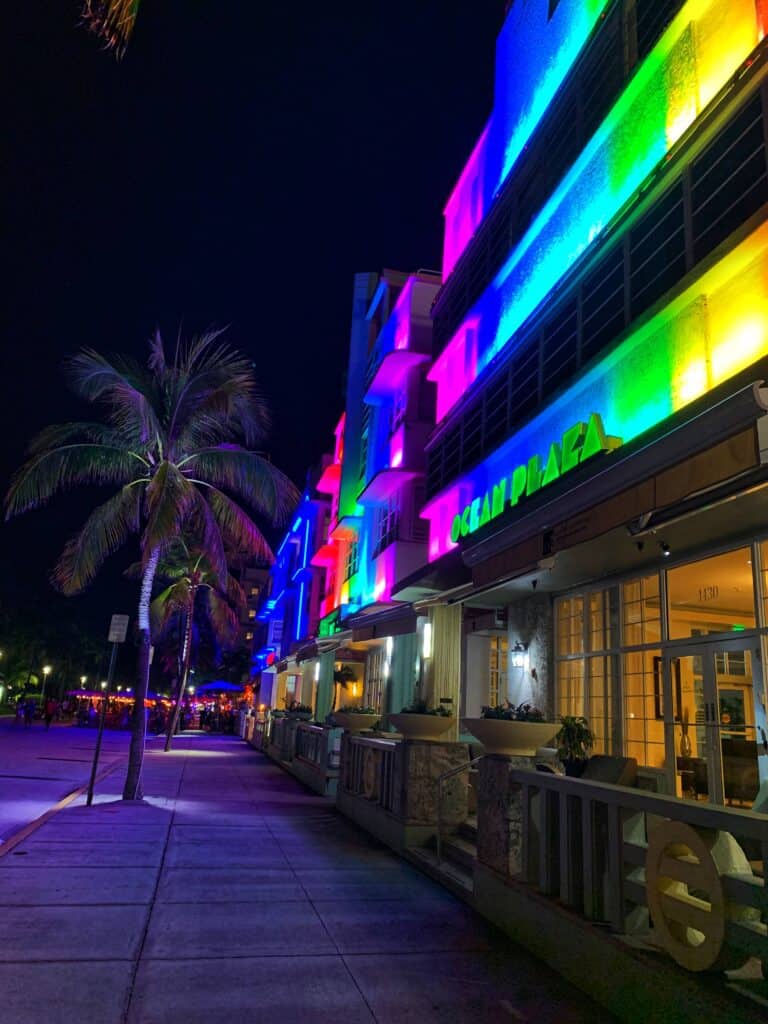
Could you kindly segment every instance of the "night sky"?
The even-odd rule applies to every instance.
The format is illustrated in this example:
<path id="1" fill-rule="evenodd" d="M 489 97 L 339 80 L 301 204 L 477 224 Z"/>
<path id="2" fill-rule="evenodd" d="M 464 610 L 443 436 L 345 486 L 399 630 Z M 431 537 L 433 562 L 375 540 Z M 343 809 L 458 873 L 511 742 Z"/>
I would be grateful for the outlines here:
<path id="1" fill-rule="evenodd" d="M 133 40 L 119 63 L 79 26 L 77 0 L 3 0 L 0 16 L 4 97 L 2 187 L 4 252 L 2 342 L 2 492 L 30 437 L 47 423 L 90 416 L 62 387 L 61 362 L 81 345 L 143 356 L 147 337 L 157 324 L 168 338 L 229 324 L 228 339 L 252 355 L 274 416 L 271 456 L 298 483 L 331 442 L 331 430 L 341 410 L 353 272 L 389 268 L 440 268 L 442 206 L 491 108 L 494 43 L 503 19 L 504 0 L 404 0 L 322 3 L 257 0 L 144 0 Z M 72 494 L 1 528 L 0 602 L 6 607 L 32 599 L 55 611 L 58 601 L 46 578 L 64 542 L 101 494 Z M 136 588 L 120 578 L 135 549 L 112 560 L 87 595 L 73 599 L 89 619 L 101 623 L 112 610 L 134 612 Z"/>

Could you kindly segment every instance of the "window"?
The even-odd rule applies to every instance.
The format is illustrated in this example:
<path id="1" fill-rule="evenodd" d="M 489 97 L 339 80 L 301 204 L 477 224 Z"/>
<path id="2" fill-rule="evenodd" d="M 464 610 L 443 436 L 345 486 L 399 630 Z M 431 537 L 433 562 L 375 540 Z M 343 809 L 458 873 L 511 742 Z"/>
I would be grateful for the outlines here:
<path id="1" fill-rule="evenodd" d="M 376 538 L 373 555 L 375 557 L 398 538 L 400 521 L 400 495 L 398 491 L 390 496 L 387 504 L 377 509 L 375 528 L 376 528 Z"/>
<path id="2" fill-rule="evenodd" d="M 669 638 L 673 639 L 705 634 L 737 631 L 755 626 L 751 552 L 750 548 L 741 548 L 730 552 L 682 565 L 668 571 L 667 578 L 669 609 Z"/>
<path id="3" fill-rule="evenodd" d="M 594 753 L 612 753 L 619 743 L 620 723 L 616 721 L 618 682 L 617 654 L 611 650 L 618 638 L 618 588 L 614 586 L 559 599 L 555 605 L 557 707 L 559 715 L 585 716 L 594 735 Z"/>
<path id="4" fill-rule="evenodd" d="M 401 423 L 405 422 L 408 397 L 407 391 L 407 387 L 403 386 L 396 391 L 394 395 L 390 413 L 390 434 L 394 433 Z"/>
<path id="5" fill-rule="evenodd" d="M 246 631 L 244 635 L 244 639 L 247 641 L 252 641 L 255 634 L 251 631 Z"/>
<path id="6" fill-rule="evenodd" d="M 256 610 L 252 608 L 248 608 L 248 619 L 251 620 L 255 620 L 256 616 Z"/>
<path id="7" fill-rule="evenodd" d="M 349 543 L 345 558 L 345 580 L 348 580 L 357 573 L 359 566 L 359 546 L 356 540 Z"/>
<path id="8" fill-rule="evenodd" d="M 488 705 L 495 708 L 499 703 L 507 700 L 508 666 L 508 641 L 506 637 L 499 636 L 490 638 L 489 666 Z"/>
<path id="9" fill-rule="evenodd" d="M 664 722 L 656 716 L 656 695 L 660 682 L 661 651 L 652 649 L 625 653 L 622 657 L 622 678 L 624 714 L 624 751 L 626 756 L 636 758 L 639 765 L 661 768 L 665 762 L 665 747 Z"/>
<path id="10" fill-rule="evenodd" d="M 581 595 L 560 599 L 557 604 L 557 655 L 562 656 L 583 653 L 584 647 L 583 629 L 584 599 Z"/>
<path id="11" fill-rule="evenodd" d="M 622 644 L 626 647 L 661 642 L 661 611 L 658 573 L 625 582 L 622 588 L 623 610 Z"/>

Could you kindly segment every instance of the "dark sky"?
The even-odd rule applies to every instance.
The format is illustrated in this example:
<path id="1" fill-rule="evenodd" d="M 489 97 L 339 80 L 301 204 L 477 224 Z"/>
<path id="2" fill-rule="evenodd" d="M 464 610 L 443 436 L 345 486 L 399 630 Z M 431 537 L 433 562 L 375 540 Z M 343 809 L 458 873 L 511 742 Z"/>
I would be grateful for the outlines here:
<path id="1" fill-rule="evenodd" d="M 440 266 L 442 206 L 491 106 L 494 42 L 503 19 L 504 0 L 345 0 L 331 4 L 269 0 L 144 0 L 133 41 L 120 64 L 78 25 L 78 0 L 2 0 L 0 17 L 3 111 L 2 217 L 4 246 L 2 341 L 2 492 L 30 437 L 47 423 L 89 415 L 62 387 L 61 360 L 82 345 L 143 355 L 148 334 L 158 325 L 168 337 L 227 324 L 231 342 L 252 353 L 275 416 L 272 456 L 298 483 L 330 443 L 331 429 L 340 412 L 353 272 L 389 266 L 405 270 Z M 6 607 L 31 596 L 56 609 L 47 575 L 66 537 L 79 524 L 96 495 L 63 498 L 0 529 L 0 600 Z M 135 552 L 125 552 L 79 602 L 84 613 L 101 621 L 110 610 L 133 612 L 134 592 L 120 582 L 120 571 Z"/>

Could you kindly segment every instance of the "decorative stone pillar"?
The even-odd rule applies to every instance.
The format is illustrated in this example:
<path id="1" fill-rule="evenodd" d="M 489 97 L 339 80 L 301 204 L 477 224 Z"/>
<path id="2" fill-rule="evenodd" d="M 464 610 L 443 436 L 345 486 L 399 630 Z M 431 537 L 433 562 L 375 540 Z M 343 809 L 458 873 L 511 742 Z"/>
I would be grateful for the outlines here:
<path id="1" fill-rule="evenodd" d="M 428 741 L 404 740 L 399 746 L 398 754 L 399 788 L 401 795 L 399 813 L 407 823 L 436 825 L 438 817 L 438 778 L 447 771 L 465 764 L 468 760 L 468 750 L 465 744 Z M 467 800 L 468 776 L 466 772 L 460 772 L 444 783 L 442 789 L 442 822 L 447 825 L 458 825 L 466 820 L 468 812 Z"/>
<path id="2" fill-rule="evenodd" d="M 510 779 L 510 770 L 514 768 L 533 769 L 533 758 L 521 756 L 486 755 L 479 763 L 478 796 L 478 825 L 477 856 L 480 863 L 504 876 L 514 876 L 520 873 L 522 866 L 522 816 L 521 787 Z"/>

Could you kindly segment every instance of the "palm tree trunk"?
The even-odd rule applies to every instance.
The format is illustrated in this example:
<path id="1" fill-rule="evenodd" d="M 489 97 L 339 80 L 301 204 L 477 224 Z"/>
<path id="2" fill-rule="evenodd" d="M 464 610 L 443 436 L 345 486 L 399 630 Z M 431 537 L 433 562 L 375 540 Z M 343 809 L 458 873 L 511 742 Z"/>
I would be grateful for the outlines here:
<path id="1" fill-rule="evenodd" d="M 152 588 L 161 550 L 157 547 L 150 552 L 143 574 L 138 610 L 138 620 L 140 636 L 135 691 L 135 699 L 132 720 L 128 768 L 123 793 L 123 800 L 141 800 L 143 796 L 141 776 L 144 754 L 146 727 L 145 701 L 148 689 L 151 643 L 149 610 Z"/>
<path id="2" fill-rule="evenodd" d="M 181 702 L 186 690 L 191 661 L 192 633 L 193 615 L 196 589 L 193 585 L 190 589 L 189 605 L 186 612 L 185 631 L 183 646 L 182 668 L 180 675 L 176 701 L 166 734 L 166 740 L 164 749 L 167 753 L 171 748 L 172 738 L 175 733 L 181 710 Z"/>

